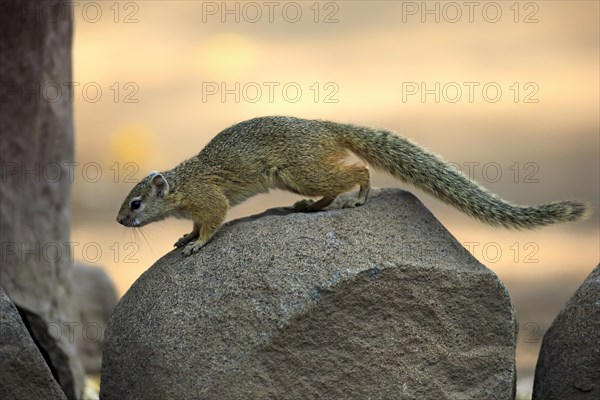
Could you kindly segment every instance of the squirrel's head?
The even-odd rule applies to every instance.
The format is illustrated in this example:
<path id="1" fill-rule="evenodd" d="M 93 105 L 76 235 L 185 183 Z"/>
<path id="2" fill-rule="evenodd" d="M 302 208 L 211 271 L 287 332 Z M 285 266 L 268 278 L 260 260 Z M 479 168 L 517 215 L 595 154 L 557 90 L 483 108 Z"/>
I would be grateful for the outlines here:
<path id="1" fill-rule="evenodd" d="M 169 193 L 169 184 L 164 176 L 156 171 L 152 171 L 148 176 L 141 181 L 133 188 L 124 201 L 120 209 L 116 220 L 121 224 L 128 227 L 141 227 L 152 222 L 165 218 L 168 214 L 169 207 L 165 200 Z"/>

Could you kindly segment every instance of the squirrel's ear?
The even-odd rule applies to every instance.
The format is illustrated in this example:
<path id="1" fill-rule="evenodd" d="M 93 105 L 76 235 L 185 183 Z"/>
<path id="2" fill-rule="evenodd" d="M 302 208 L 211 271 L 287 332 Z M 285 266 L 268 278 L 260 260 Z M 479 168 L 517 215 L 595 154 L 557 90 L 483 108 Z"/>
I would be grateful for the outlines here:
<path id="1" fill-rule="evenodd" d="M 164 197 L 169 191 L 169 185 L 166 179 L 164 178 L 162 174 L 158 173 L 154 173 L 151 178 L 151 185 L 154 192 L 156 194 L 161 197 Z"/>
<path id="2" fill-rule="evenodd" d="M 152 178 L 154 176 L 158 174 L 158 172 L 156 171 L 151 171 L 148 175 L 148 177 Z"/>

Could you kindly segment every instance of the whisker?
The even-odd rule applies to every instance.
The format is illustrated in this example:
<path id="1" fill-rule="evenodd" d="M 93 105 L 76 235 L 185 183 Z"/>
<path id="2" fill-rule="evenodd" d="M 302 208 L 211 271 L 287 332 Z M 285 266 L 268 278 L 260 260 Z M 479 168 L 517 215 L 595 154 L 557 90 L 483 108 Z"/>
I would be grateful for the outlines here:
<path id="1" fill-rule="evenodd" d="M 145 241 L 148 246 L 148 247 L 150 251 L 154 257 L 156 256 L 153 251 L 151 246 L 146 236 L 146 234 L 143 229 L 144 228 L 139 228 L 139 232 Z"/>

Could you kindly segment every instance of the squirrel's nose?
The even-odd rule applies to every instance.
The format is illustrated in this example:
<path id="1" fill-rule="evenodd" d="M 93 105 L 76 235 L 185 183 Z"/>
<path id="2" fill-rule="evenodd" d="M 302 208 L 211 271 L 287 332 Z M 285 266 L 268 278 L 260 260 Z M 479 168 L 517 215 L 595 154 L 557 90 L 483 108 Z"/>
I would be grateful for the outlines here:
<path id="1" fill-rule="evenodd" d="M 116 220 L 119 224 L 123 224 L 123 220 L 125 219 L 119 216 L 118 217 L 117 215 Z"/>

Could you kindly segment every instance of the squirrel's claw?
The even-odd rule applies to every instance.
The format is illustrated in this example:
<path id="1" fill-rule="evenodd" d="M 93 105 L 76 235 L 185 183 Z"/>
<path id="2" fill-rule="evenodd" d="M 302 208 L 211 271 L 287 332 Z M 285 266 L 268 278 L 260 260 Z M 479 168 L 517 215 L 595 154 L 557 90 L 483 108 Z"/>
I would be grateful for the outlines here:
<path id="1" fill-rule="evenodd" d="M 366 202 L 359 200 L 361 199 L 351 199 L 347 201 L 342 205 L 342 208 L 352 208 L 360 206 L 364 204 Z"/>
<path id="2" fill-rule="evenodd" d="M 184 249 L 182 253 L 185 256 L 190 256 L 190 255 L 198 252 L 206 243 L 207 242 L 195 241 L 194 242 L 187 244 Z"/>
<path id="3" fill-rule="evenodd" d="M 178 239 L 174 246 L 177 248 L 183 247 L 198 237 L 198 235 L 193 232 L 191 233 L 185 234 L 185 235 Z"/>

